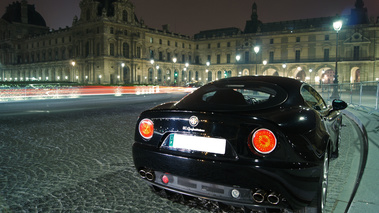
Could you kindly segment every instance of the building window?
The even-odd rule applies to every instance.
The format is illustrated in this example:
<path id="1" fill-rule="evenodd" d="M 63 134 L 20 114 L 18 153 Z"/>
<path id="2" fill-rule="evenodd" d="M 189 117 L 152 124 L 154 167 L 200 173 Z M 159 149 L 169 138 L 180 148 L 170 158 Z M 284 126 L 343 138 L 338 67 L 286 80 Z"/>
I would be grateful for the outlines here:
<path id="1" fill-rule="evenodd" d="M 99 56 L 100 56 L 100 43 L 97 43 L 96 48 L 96 55 Z"/>
<path id="2" fill-rule="evenodd" d="M 359 46 L 354 46 L 353 60 L 359 60 L 359 50 L 360 50 Z"/>
<path id="3" fill-rule="evenodd" d="M 170 62 L 171 60 L 171 54 L 169 53 L 167 53 L 167 61 Z"/>
<path id="4" fill-rule="evenodd" d="M 269 61 L 270 63 L 274 62 L 274 53 L 275 52 L 271 51 L 269 53 Z"/>
<path id="5" fill-rule="evenodd" d="M 185 48 L 185 44 L 183 42 L 182 44 L 182 48 Z"/>
<path id="6" fill-rule="evenodd" d="M 329 35 L 325 35 L 325 41 L 328 41 L 329 39 Z"/>
<path id="7" fill-rule="evenodd" d="M 89 8 L 86 12 L 86 20 L 89 21 L 90 19 L 90 12 L 91 12 Z"/>
<path id="8" fill-rule="evenodd" d="M 211 44 L 209 42 L 208 47 L 208 49 L 211 49 Z"/>
<path id="9" fill-rule="evenodd" d="M 114 28 L 112 26 L 110 29 L 110 33 L 113 34 L 114 34 Z"/>
<path id="10" fill-rule="evenodd" d="M 141 57 L 141 47 L 137 47 L 137 50 L 136 57 L 139 58 Z"/>
<path id="11" fill-rule="evenodd" d="M 208 55 L 207 57 L 207 61 L 211 63 L 211 55 Z"/>
<path id="12" fill-rule="evenodd" d="M 231 43 L 229 42 L 227 42 L 227 47 L 230 47 L 231 45 Z"/>
<path id="13" fill-rule="evenodd" d="M 196 49 L 198 50 L 199 49 L 199 45 L 196 45 Z"/>
<path id="14" fill-rule="evenodd" d="M 126 43 L 123 43 L 123 55 L 125 58 L 129 58 L 129 47 L 128 43 L 124 42 Z"/>
<path id="15" fill-rule="evenodd" d="M 150 50 L 150 59 L 154 59 L 154 51 L 152 50 Z"/>
<path id="16" fill-rule="evenodd" d="M 182 61 L 184 64 L 185 60 L 185 55 L 183 53 L 182 57 Z"/>
<path id="17" fill-rule="evenodd" d="M 200 64 L 200 60 L 199 56 L 196 56 L 195 58 L 195 62 L 196 64 Z"/>
<path id="18" fill-rule="evenodd" d="M 271 38 L 270 40 L 270 44 L 273 44 L 274 43 L 274 39 Z"/>
<path id="19" fill-rule="evenodd" d="M 296 37 L 296 42 L 300 42 L 300 37 Z"/>
<path id="20" fill-rule="evenodd" d="M 163 61 L 163 52 L 160 51 L 159 54 L 159 61 Z"/>
<path id="21" fill-rule="evenodd" d="M 178 43 L 176 41 L 175 43 L 175 47 L 178 47 Z"/>
<path id="22" fill-rule="evenodd" d="M 110 44 L 110 55 L 113 56 L 115 55 L 114 48 L 114 44 Z"/>
<path id="23" fill-rule="evenodd" d="M 324 61 L 329 61 L 329 49 L 324 49 Z"/>
<path id="24" fill-rule="evenodd" d="M 191 55 L 187 56 L 189 57 L 189 63 L 193 62 L 192 61 L 192 56 Z"/>
<path id="25" fill-rule="evenodd" d="M 126 10 L 125 11 L 124 9 L 122 18 L 124 22 L 127 22 L 128 20 L 128 14 Z"/>
<path id="26" fill-rule="evenodd" d="M 231 55 L 229 54 L 227 54 L 227 63 L 229 64 L 230 63 Z"/>
<path id="27" fill-rule="evenodd" d="M 159 39 L 159 44 L 162 44 L 162 39 Z"/>
<path id="28" fill-rule="evenodd" d="M 217 48 L 220 48 L 220 43 L 217 43 Z"/>
<path id="29" fill-rule="evenodd" d="M 250 58 L 249 53 L 247 50 L 245 53 L 245 63 L 249 63 L 250 60 L 248 59 Z"/>
<path id="30" fill-rule="evenodd" d="M 296 62 L 300 62 L 300 50 L 296 50 L 295 55 L 295 60 Z"/>
<path id="31" fill-rule="evenodd" d="M 217 64 L 220 64 L 221 60 L 221 55 L 217 55 Z"/>
<path id="32" fill-rule="evenodd" d="M 153 38 L 151 36 L 149 42 L 152 43 L 153 43 Z"/>
<path id="33" fill-rule="evenodd" d="M 170 41 L 167 41 L 167 45 L 170 46 Z"/>

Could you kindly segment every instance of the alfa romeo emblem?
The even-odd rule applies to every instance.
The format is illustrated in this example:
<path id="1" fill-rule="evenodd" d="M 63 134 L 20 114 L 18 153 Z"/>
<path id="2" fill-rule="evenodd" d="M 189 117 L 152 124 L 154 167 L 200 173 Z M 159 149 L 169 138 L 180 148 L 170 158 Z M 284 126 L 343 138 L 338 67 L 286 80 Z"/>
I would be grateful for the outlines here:
<path id="1" fill-rule="evenodd" d="M 199 124 L 199 120 L 197 116 L 191 116 L 189 120 L 189 124 L 193 127 L 195 127 Z"/>

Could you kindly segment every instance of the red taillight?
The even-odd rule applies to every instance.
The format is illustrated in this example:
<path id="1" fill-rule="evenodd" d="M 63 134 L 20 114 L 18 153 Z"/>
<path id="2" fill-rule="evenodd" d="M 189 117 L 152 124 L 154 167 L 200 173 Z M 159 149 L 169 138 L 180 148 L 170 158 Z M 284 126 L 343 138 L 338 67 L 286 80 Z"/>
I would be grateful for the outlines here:
<path id="1" fill-rule="evenodd" d="M 277 143 L 277 140 L 274 134 L 270 130 L 266 129 L 260 129 L 256 131 L 255 131 L 252 137 L 252 141 L 251 142 L 253 146 L 256 151 L 262 154 L 268 154 L 272 152 L 276 147 Z"/>
<path id="2" fill-rule="evenodd" d="M 139 132 L 142 137 L 146 139 L 148 139 L 152 138 L 154 131 L 154 123 L 149 119 L 144 119 L 140 121 L 139 126 Z"/>

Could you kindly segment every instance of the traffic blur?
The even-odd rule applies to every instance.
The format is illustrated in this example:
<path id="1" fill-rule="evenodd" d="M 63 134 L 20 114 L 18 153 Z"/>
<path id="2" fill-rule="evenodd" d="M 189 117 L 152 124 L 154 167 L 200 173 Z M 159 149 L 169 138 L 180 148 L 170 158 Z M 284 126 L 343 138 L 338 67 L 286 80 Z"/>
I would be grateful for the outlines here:
<path id="1" fill-rule="evenodd" d="M 183 93 L 189 93 L 195 90 L 197 88 L 189 87 L 183 87 L 161 86 L 51 86 L 45 85 L 31 84 L 25 87 L 6 87 L 0 88 L 0 101 L 15 101 L 19 100 L 40 99 L 47 99 L 70 98 L 77 98 L 82 96 L 97 95 L 110 95 L 121 96 L 124 94 L 131 94 L 140 95 L 149 94 L 170 93 L 174 93 L 178 92 Z"/>

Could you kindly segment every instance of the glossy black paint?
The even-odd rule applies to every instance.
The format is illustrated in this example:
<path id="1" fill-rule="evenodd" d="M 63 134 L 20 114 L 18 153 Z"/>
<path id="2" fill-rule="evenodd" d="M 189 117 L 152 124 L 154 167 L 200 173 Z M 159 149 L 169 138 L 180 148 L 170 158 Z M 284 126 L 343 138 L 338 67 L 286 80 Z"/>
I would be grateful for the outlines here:
<path id="1" fill-rule="evenodd" d="M 177 182 L 188 179 L 198 183 L 197 188 L 216 184 L 216 189 L 207 189 L 201 190 L 172 183 L 166 184 L 157 177 L 147 182 L 155 186 L 187 195 L 202 197 L 238 206 L 246 206 L 252 208 L 299 209 L 308 205 L 317 198 L 320 186 L 320 178 L 322 173 L 324 152 L 328 149 L 333 153 L 338 153 L 338 137 L 342 119 L 341 115 L 338 110 L 346 108 L 346 103 L 339 100 L 333 102 L 332 107 L 326 107 L 312 106 L 304 100 L 302 92 L 309 90 L 313 93 L 305 83 L 289 78 L 266 76 L 248 76 L 223 79 L 203 86 L 177 103 L 166 103 L 146 111 L 141 114 L 137 124 L 144 118 L 150 118 L 154 124 L 154 135 L 150 140 L 142 139 L 136 127 L 133 155 L 135 165 L 137 170 L 147 170 L 161 174 L 169 174 L 174 176 Z M 242 85 L 262 85 L 258 87 L 273 94 L 277 100 L 268 99 L 266 103 L 259 104 L 258 107 L 238 106 L 229 108 L 224 106 L 212 108 L 212 105 L 200 100 L 198 96 L 213 88 L 223 88 L 227 85 L 231 86 Z M 183 152 L 167 149 L 163 145 L 171 133 L 178 133 L 206 137 L 226 139 L 226 154 L 216 154 L 200 152 Z M 249 148 L 252 132 L 260 128 L 266 128 L 272 131 L 277 138 L 278 143 L 276 149 L 271 153 L 266 155 L 255 152 Z M 258 188 L 268 192 L 274 192 L 280 195 L 280 203 L 272 204 L 266 201 L 258 203 L 252 199 L 252 195 Z M 228 191 L 232 186 L 242 192 L 251 191 L 240 198 L 233 198 Z M 188 121 L 191 116 L 198 116 L 199 124 L 194 128 L 188 128 Z M 213 191 L 220 191 L 219 195 Z"/>

